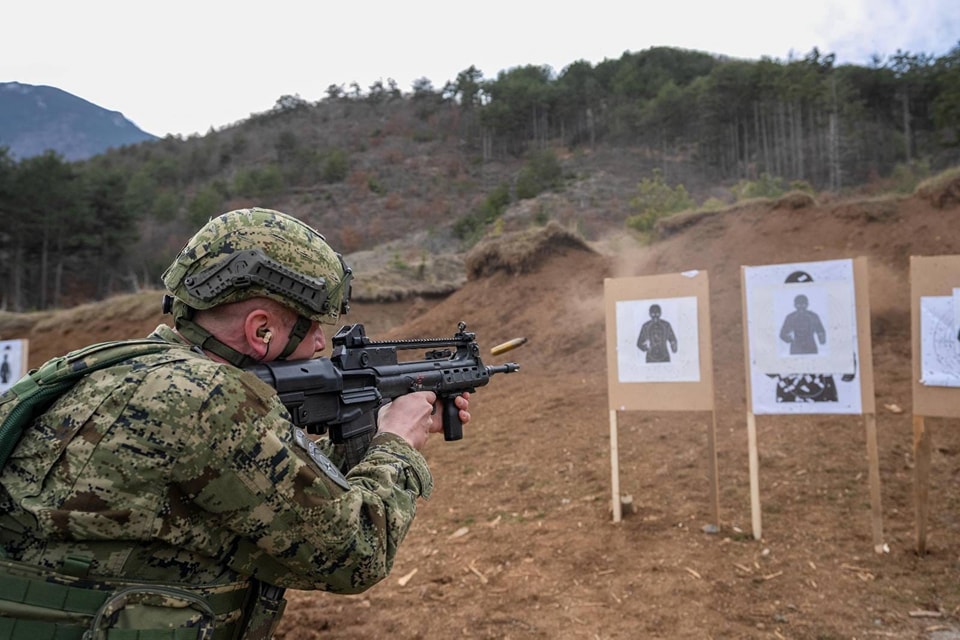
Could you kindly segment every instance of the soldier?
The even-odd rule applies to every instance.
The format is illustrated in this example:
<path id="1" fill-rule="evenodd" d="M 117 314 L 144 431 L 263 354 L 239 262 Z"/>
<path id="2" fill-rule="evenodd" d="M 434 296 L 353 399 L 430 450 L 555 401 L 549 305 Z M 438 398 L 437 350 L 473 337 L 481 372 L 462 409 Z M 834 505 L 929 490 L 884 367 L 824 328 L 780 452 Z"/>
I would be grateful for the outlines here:
<path id="1" fill-rule="evenodd" d="M 333 324 L 347 309 L 352 273 L 316 230 L 283 213 L 258 208 L 228 212 L 208 222 L 186 245 L 163 276 L 174 328 L 161 324 L 150 337 L 170 347 L 86 375 L 28 428 L 0 474 L 0 558 L 0 622 L 0 638 L 129 638 L 270 639 L 284 607 L 283 588 L 359 593 L 385 578 L 415 515 L 417 497 L 429 498 L 434 480 L 419 450 L 442 426 L 434 392 L 416 392 L 400 397 L 378 412 L 378 431 L 359 464 L 341 470 L 339 453 L 325 438 L 314 445 L 293 423 L 273 389 L 242 368 L 261 361 L 311 358 L 327 344 L 321 323 Z M 470 422 L 468 396 L 456 399 L 460 420 Z"/>

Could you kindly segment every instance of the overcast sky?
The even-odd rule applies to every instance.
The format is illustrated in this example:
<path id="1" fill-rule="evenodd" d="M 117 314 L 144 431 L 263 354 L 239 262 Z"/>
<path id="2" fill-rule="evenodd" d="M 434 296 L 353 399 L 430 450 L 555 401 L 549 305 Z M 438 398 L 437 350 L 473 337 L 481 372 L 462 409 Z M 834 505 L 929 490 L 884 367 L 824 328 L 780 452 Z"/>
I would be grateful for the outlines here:
<path id="1" fill-rule="evenodd" d="M 160 136 L 202 134 L 270 109 L 281 95 L 296 94 L 311 102 L 324 98 L 328 85 L 358 83 L 365 92 L 374 81 L 393 79 L 405 93 L 416 79 L 427 77 L 437 89 L 473 64 L 490 80 L 503 70 L 530 64 L 551 66 L 557 73 L 577 59 L 595 63 L 655 46 L 671 46 L 748 59 L 801 57 L 813 49 L 836 54 L 839 63 L 868 64 L 873 53 L 885 58 L 899 50 L 943 56 L 960 42 L 960 2 L 956 0 L 807 0 L 787 3 L 774 0 L 587 0 L 582 2 L 481 0 L 476 2 L 378 0 L 331 2 L 320 0 L 172 0 L 140 3 L 129 0 L 12 0 L 3 8 L 0 42 L 0 81 L 55 86 L 107 109 L 119 111 L 145 131 Z"/>

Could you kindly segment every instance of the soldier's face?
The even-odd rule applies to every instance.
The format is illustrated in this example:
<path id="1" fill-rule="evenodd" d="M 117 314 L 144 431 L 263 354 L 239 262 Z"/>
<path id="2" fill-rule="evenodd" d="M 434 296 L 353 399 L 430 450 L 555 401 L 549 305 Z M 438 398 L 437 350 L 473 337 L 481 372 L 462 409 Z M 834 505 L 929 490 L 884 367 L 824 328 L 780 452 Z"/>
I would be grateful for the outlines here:
<path id="1" fill-rule="evenodd" d="M 288 358 L 288 360 L 307 359 L 312 358 L 325 348 L 325 338 L 321 324 L 315 321 L 313 321 L 309 330 L 299 345 Z"/>

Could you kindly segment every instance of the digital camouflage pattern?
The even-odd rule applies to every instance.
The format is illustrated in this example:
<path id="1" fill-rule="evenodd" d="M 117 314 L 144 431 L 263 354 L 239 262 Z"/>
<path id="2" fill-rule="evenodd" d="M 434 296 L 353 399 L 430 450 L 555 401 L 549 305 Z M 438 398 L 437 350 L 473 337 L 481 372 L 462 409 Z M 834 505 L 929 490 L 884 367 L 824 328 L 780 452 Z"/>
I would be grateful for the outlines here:
<path id="1" fill-rule="evenodd" d="M 63 396 L 26 433 L 0 476 L 0 545 L 11 558 L 63 572 L 79 560 L 89 564 L 89 575 L 177 584 L 222 584 L 252 577 L 280 587 L 349 593 L 362 592 L 386 576 L 415 514 L 417 497 L 429 497 L 433 482 L 423 457 L 400 438 L 387 433 L 376 436 L 362 462 L 346 473 L 347 484 L 336 470 L 324 471 L 310 456 L 273 389 L 240 369 L 212 361 L 183 343 L 170 328 L 161 325 L 155 335 L 180 346 L 90 374 Z M 325 439 L 316 444 L 338 461 Z"/>
<path id="2" fill-rule="evenodd" d="M 331 324 L 336 323 L 347 287 L 342 284 L 344 268 L 340 258 L 317 231 L 293 217 L 277 211 L 261 208 L 251 208 L 227 212 L 210 220 L 187 243 L 162 277 L 165 286 L 175 298 L 195 309 L 203 309 L 260 296 L 270 298 L 295 309 L 301 315 L 316 321 Z M 213 300 L 205 300 L 191 294 L 186 285 L 188 278 L 209 269 L 226 257 L 241 251 L 260 249 L 267 256 L 287 269 L 309 279 L 318 286 L 324 286 L 330 298 L 327 313 L 319 313 L 293 298 L 261 286 L 251 286 L 243 288 L 230 287 Z"/>
<path id="3" fill-rule="evenodd" d="M 258 620 L 256 608 L 250 615 L 245 615 L 249 594 L 249 582 L 196 586 L 147 585 L 141 581 L 91 580 L 51 572 L 25 563 L 0 559 L 0 638 L 19 640 L 69 639 L 81 636 L 92 640 L 118 636 L 110 632 L 117 629 L 142 629 L 138 638 L 179 638 L 194 637 L 198 640 L 237 638 L 244 640 L 265 640 L 271 637 L 272 627 L 280 618 Z M 186 628 L 197 630 L 195 636 L 180 631 Z M 127 632 L 123 637 L 132 638 L 134 634 Z"/>

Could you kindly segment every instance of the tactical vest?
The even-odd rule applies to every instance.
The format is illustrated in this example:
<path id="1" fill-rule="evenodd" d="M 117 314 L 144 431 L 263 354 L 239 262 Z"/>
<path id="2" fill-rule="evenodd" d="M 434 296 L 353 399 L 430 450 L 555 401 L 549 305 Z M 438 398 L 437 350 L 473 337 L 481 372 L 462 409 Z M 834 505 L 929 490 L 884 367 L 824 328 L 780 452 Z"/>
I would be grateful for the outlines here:
<path id="1" fill-rule="evenodd" d="M 9 559 L 0 547 L 0 638 L 12 640 L 267 640 L 272 637 L 284 609 L 283 589 L 253 580 L 209 585 L 161 584 L 117 579 L 88 579 L 80 569 L 76 576 Z M 136 357 L 178 347 L 160 340 L 131 340 L 96 344 L 53 359 L 27 374 L 0 396 L 0 472 L 25 430 L 63 394 L 73 387 L 82 376 Z"/>

